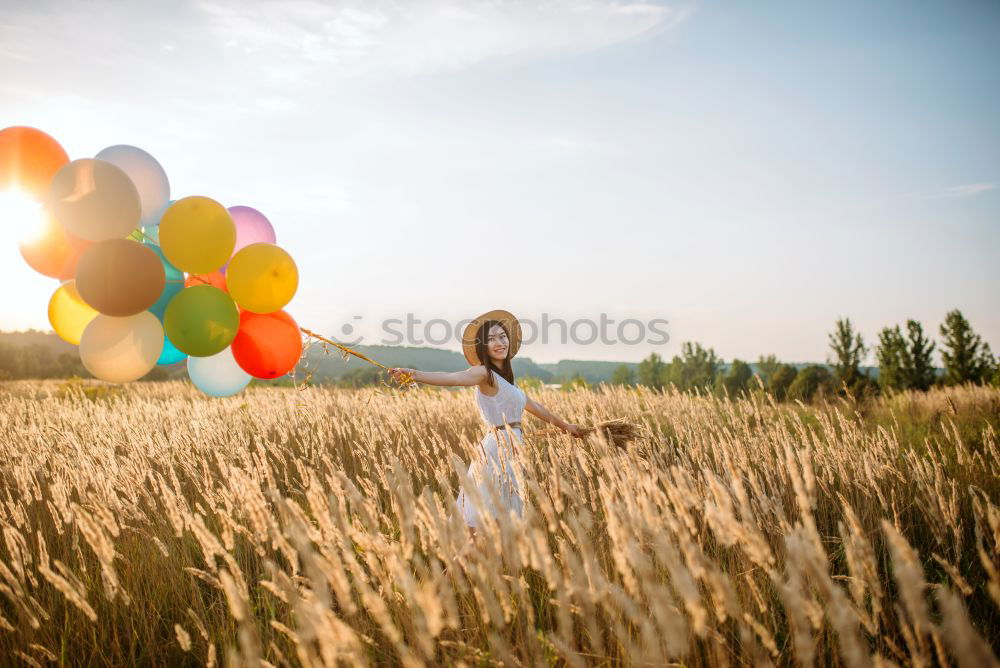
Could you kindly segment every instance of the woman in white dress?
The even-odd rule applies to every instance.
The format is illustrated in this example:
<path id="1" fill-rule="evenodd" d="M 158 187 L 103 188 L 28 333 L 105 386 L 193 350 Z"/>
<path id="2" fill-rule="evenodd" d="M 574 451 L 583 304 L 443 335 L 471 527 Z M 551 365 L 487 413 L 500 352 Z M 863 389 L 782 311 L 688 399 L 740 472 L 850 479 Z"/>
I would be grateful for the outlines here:
<path id="1" fill-rule="evenodd" d="M 523 494 L 517 473 L 515 459 L 522 444 L 521 415 L 526 411 L 576 437 L 582 437 L 585 432 L 580 426 L 563 421 L 515 386 L 511 362 L 520 345 L 521 331 L 518 321 L 508 311 L 496 310 L 479 316 L 466 327 L 463 336 L 463 351 L 470 367 L 464 371 L 450 372 L 423 371 L 409 368 L 393 368 L 388 371 L 398 381 L 408 376 L 417 382 L 439 386 L 476 386 L 476 402 L 488 430 L 481 442 L 479 456 L 471 464 L 468 472 L 471 480 L 478 482 L 477 489 L 483 510 L 495 515 L 499 510 L 493 502 L 493 494 L 497 496 L 503 508 L 521 517 L 523 513 Z M 474 531 L 480 524 L 479 512 L 466 490 L 462 489 L 458 496 L 457 503 L 468 526 Z"/>

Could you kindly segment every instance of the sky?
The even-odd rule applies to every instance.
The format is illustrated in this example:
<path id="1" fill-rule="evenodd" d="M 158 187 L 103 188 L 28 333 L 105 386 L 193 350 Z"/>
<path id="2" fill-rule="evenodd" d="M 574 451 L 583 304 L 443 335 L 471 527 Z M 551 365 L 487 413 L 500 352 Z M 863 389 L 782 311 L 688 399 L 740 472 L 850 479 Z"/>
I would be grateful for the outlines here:
<path id="1" fill-rule="evenodd" d="M 389 342 L 386 320 L 419 320 L 407 342 L 459 349 L 447 335 L 456 322 L 494 308 L 507 309 L 526 321 L 563 320 L 577 336 L 527 340 L 520 354 L 545 363 L 569 358 L 637 361 L 654 351 L 669 359 L 689 340 L 711 347 L 726 360 L 772 353 L 788 361 L 824 361 L 835 319 L 848 316 L 870 344 L 882 327 L 916 319 L 935 335 L 947 312 L 958 307 L 997 353 L 1000 347 L 1000 2 L 631 2 L 627 0 L 369 0 L 353 2 L 218 0 L 155 3 L 6 1 L 0 2 L 0 126 L 33 125 L 57 138 L 73 158 L 90 157 L 112 144 L 132 144 L 153 153 L 169 174 L 173 198 L 201 195 L 262 210 L 300 269 L 300 289 L 287 309 L 301 325 L 349 342 Z M 0 329 L 48 328 L 46 305 L 58 282 L 35 273 L 18 257 L 16 223 L 0 219 Z M 604 342 L 587 343 L 602 316 L 612 322 Z"/>

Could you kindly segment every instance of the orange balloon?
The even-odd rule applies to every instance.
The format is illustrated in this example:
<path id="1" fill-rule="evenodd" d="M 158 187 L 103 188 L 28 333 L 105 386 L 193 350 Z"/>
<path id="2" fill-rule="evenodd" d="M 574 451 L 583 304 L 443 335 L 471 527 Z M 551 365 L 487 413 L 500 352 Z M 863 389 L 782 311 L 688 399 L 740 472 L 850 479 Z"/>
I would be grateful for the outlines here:
<path id="1" fill-rule="evenodd" d="M 51 181 L 60 168 L 69 162 L 68 156 L 63 148 L 51 136 L 37 129 L 21 126 L 16 126 L 0 130 L 0 189 L 17 188 L 38 201 L 47 194 Z"/>
<path id="2" fill-rule="evenodd" d="M 228 293 L 226 278 L 219 269 L 207 274 L 189 274 L 185 280 L 185 287 L 191 287 L 201 285 L 210 285 L 215 287 Z"/>
<path id="3" fill-rule="evenodd" d="M 68 280 L 75 277 L 78 262 L 84 252 L 92 243 L 76 237 L 67 232 L 55 219 L 52 215 L 47 212 L 44 215 L 43 225 L 38 235 L 20 242 L 19 247 L 22 256 L 31 267 L 43 275 L 62 280 Z"/>
<path id="4" fill-rule="evenodd" d="M 300 331 L 296 322 L 289 314 L 282 310 L 266 314 L 258 314 L 243 309 L 240 314 L 240 326 L 235 338 L 232 342 L 231 349 L 237 364 L 247 373 L 257 378 L 272 379 L 285 374 L 292 370 L 299 361 L 302 351 L 302 340 Z"/>

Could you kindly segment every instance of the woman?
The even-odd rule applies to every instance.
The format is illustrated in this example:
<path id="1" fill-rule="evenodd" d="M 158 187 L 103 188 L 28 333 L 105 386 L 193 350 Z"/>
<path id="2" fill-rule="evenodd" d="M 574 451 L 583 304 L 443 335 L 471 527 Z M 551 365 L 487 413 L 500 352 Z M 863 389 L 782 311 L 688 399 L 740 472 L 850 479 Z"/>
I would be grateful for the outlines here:
<path id="1" fill-rule="evenodd" d="M 482 315 L 471 322 L 463 332 L 463 352 L 471 368 L 456 372 L 438 372 L 401 368 L 390 368 L 389 372 L 398 382 L 409 375 L 414 381 L 434 386 L 475 386 L 477 404 L 488 431 L 481 442 L 480 455 L 468 468 L 471 480 L 480 480 L 478 491 L 485 511 L 495 515 L 497 511 L 493 504 L 491 490 L 498 494 L 502 506 L 521 517 L 523 513 L 523 496 L 513 461 L 522 440 L 521 415 L 524 410 L 578 438 L 586 433 L 582 427 L 564 421 L 525 395 L 524 391 L 515 386 L 511 362 L 520 345 L 521 329 L 515 317 L 507 311 L 495 310 Z M 463 488 L 456 500 L 467 525 L 474 530 L 480 524 L 477 510 Z"/>

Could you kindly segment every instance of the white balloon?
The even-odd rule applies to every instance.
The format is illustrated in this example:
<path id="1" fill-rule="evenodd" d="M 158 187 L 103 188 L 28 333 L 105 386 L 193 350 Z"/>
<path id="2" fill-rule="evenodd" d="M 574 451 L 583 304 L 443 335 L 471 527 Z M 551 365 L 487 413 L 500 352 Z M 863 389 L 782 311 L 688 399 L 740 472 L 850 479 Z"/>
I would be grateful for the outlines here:
<path id="1" fill-rule="evenodd" d="M 158 223 L 157 217 L 169 199 L 170 193 L 169 181 L 165 171 L 157 160 L 147 152 L 137 147 L 126 145 L 116 145 L 104 149 L 97 154 L 96 158 L 112 163 L 121 169 L 130 177 L 139 193 L 141 205 L 141 225 L 149 225 Z"/>
<path id="2" fill-rule="evenodd" d="M 162 351 L 164 335 L 162 325 L 156 316 L 147 310 L 128 317 L 115 317 L 99 314 L 86 326 L 81 337 L 79 351 L 82 364 L 96 378 L 110 382 L 122 383 L 137 380 L 154 368 Z"/>
<path id="3" fill-rule="evenodd" d="M 226 397 L 234 395 L 243 390 L 249 383 L 252 377 L 239 366 L 235 359 L 229 346 L 217 354 L 206 357 L 189 356 L 187 363 L 188 373 L 193 384 L 204 393 L 214 397 Z"/>

